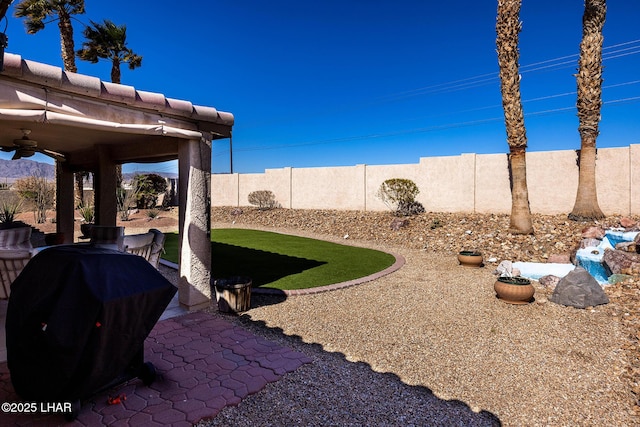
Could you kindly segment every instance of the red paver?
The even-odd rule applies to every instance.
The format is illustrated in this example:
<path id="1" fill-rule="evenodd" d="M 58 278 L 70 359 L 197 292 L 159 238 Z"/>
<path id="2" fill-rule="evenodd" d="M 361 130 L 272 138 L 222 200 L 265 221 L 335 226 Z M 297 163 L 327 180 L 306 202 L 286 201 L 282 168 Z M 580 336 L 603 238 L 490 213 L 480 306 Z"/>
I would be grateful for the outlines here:
<path id="1" fill-rule="evenodd" d="M 162 425 L 187 426 L 204 418 L 213 418 L 226 406 L 239 404 L 243 398 L 260 390 L 269 382 L 277 381 L 285 374 L 312 360 L 303 354 L 280 346 L 256 336 L 247 331 L 220 318 L 201 312 L 197 312 L 159 322 L 151 332 L 145 344 L 145 361 L 153 363 L 159 373 L 157 379 L 149 388 L 137 379 L 94 396 L 84 402 L 78 418 L 68 425 L 84 426 L 112 424 L 117 425 Z M 65 420 L 61 414 L 14 414 L 0 413 L 0 425 L 27 425 L 38 426 L 63 424 Z M 0 363 L 0 402 L 21 402 L 11 384 L 7 363 Z M 107 404 L 108 396 L 128 395 L 126 402 L 114 405 Z"/>

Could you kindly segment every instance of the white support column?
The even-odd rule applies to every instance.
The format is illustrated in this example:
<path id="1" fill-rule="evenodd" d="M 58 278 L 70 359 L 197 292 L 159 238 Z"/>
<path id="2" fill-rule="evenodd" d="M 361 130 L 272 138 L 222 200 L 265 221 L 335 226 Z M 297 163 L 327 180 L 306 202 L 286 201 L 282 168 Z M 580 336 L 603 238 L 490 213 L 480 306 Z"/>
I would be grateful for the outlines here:
<path id="1" fill-rule="evenodd" d="M 211 164 L 211 141 L 190 140 L 181 142 L 178 149 L 179 163 L 179 221 L 180 239 L 179 302 L 190 310 L 196 310 L 209 306 L 212 295 L 210 282 L 211 278 L 210 208 Z"/>

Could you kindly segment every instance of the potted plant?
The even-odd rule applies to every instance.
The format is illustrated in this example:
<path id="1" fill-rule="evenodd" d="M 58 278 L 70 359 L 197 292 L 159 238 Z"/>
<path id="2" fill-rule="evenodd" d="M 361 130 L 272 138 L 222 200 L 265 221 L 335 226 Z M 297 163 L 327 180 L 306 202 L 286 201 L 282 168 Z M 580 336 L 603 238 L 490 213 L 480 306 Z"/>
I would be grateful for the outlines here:
<path id="1" fill-rule="evenodd" d="M 463 250 L 458 253 L 457 258 L 460 265 L 468 267 L 479 267 L 483 266 L 483 257 L 481 252 L 474 250 Z"/>
<path id="2" fill-rule="evenodd" d="M 88 237 L 90 236 L 90 230 L 93 225 L 94 219 L 94 208 L 89 205 L 81 205 L 78 209 L 83 221 L 80 226 L 83 236 Z"/>
<path id="3" fill-rule="evenodd" d="M 527 304 L 533 301 L 535 290 L 530 280 L 526 278 L 502 273 L 504 274 L 498 277 L 494 284 L 494 289 L 498 298 L 507 303 L 519 305 Z"/>

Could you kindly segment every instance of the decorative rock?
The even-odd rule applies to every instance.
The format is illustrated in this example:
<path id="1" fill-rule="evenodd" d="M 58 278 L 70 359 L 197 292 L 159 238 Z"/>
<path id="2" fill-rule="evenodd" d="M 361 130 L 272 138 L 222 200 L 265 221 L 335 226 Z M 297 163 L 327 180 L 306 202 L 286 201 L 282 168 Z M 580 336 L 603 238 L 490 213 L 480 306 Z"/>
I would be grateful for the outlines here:
<path id="1" fill-rule="evenodd" d="M 587 247 L 597 247 L 601 242 L 601 240 L 594 238 L 586 238 L 581 240 L 579 247 L 581 249 L 583 249 Z"/>
<path id="2" fill-rule="evenodd" d="M 395 231 L 397 231 L 404 227 L 405 227 L 409 224 L 409 220 L 407 219 L 399 218 L 395 217 L 392 221 L 390 225 L 390 228 Z"/>
<path id="3" fill-rule="evenodd" d="M 612 274 L 608 279 L 608 283 L 610 284 L 614 284 L 622 282 L 630 281 L 634 279 L 634 276 L 622 274 Z"/>
<path id="4" fill-rule="evenodd" d="M 632 219 L 627 217 L 624 217 L 620 219 L 620 225 L 625 228 L 631 228 L 637 225 L 637 222 Z"/>
<path id="5" fill-rule="evenodd" d="M 631 253 L 618 250 L 607 249 L 604 253 L 603 258 L 603 263 L 610 272 L 614 274 L 619 274 L 640 275 L 640 254 Z"/>
<path id="6" fill-rule="evenodd" d="M 563 278 L 558 283 L 554 291 L 549 300 L 554 303 L 583 309 L 587 307 L 595 306 L 609 303 L 609 299 L 597 281 L 582 267 L 576 267 L 576 269 L 570 272 Z"/>
<path id="7" fill-rule="evenodd" d="M 637 252 L 638 246 L 637 248 L 637 243 L 634 241 L 630 242 L 621 242 L 616 244 L 615 249 L 627 252 L 631 252 L 633 253 Z"/>
<path id="8" fill-rule="evenodd" d="M 521 273 L 519 269 L 513 267 L 512 262 L 508 260 L 502 260 L 493 273 L 499 276 L 514 277 L 518 277 Z"/>
<path id="9" fill-rule="evenodd" d="M 554 290 L 561 279 L 560 277 L 553 275 L 547 275 L 542 277 L 538 280 L 540 285 L 551 290 Z"/>
<path id="10" fill-rule="evenodd" d="M 231 215 L 233 215 L 235 216 L 243 214 L 243 210 L 240 208 L 235 208 L 231 211 Z"/>
<path id="11" fill-rule="evenodd" d="M 605 234 L 605 230 L 600 227 L 592 226 L 591 226 L 584 228 L 582 231 L 582 237 L 585 238 L 594 238 L 602 240 L 604 238 Z"/>
<path id="12" fill-rule="evenodd" d="M 570 258 L 570 254 L 566 253 L 562 253 L 564 254 L 552 254 L 548 257 L 547 262 L 550 263 L 567 263 L 567 264 L 571 263 Z"/>

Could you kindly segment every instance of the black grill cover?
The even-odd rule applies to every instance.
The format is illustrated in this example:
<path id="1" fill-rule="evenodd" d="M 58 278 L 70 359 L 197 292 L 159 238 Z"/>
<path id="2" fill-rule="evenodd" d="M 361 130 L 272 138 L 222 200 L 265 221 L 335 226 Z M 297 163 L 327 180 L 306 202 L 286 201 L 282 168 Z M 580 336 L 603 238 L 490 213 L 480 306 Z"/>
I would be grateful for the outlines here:
<path id="1" fill-rule="evenodd" d="M 89 396 L 122 376 L 142 349 L 146 338 L 175 294 L 176 288 L 142 257 L 112 250 L 82 245 L 69 245 L 49 248 L 38 253 L 27 265 L 12 285 L 6 320 L 7 361 L 13 385 L 17 393 L 25 400 L 48 401 L 70 401 Z"/>

